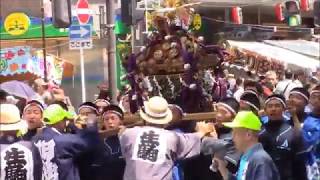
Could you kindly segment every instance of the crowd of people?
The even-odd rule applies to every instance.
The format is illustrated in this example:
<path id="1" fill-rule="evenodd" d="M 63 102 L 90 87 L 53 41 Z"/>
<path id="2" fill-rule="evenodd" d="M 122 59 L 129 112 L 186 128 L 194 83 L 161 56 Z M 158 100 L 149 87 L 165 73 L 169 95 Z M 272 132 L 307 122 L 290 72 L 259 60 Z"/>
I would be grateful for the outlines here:
<path id="1" fill-rule="evenodd" d="M 0 92 L 0 121 L 1 179 L 30 180 L 50 179 L 55 180 L 200 180 L 228 179 L 247 180 L 320 180 L 320 86 L 316 77 L 306 81 L 300 73 L 294 74 L 288 71 L 280 82 L 276 73 L 271 71 L 258 80 L 245 80 L 230 78 L 226 95 L 213 104 L 213 110 L 216 114 L 211 121 L 192 122 L 182 120 L 186 113 L 177 105 L 167 103 L 166 99 L 156 96 L 148 98 L 139 112 L 139 116 L 144 121 L 127 128 L 124 123 L 127 110 L 122 106 L 111 104 L 106 95 L 100 95 L 95 101 L 82 103 L 75 112 L 61 90 L 55 89 L 53 94 L 47 93 L 40 88 L 48 84 L 39 81 L 37 86 L 40 99 L 29 99 L 22 105 L 16 102 L 9 101 L 10 92 Z"/>

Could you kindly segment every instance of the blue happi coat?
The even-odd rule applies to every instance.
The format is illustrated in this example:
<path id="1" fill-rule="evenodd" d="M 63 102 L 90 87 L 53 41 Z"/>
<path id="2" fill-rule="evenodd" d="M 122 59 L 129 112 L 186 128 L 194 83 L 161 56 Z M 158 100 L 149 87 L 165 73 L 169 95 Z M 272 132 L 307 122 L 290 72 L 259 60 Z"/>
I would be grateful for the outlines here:
<path id="1" fill-rule="evenodd" d="M 122 180 L 123 178 L 125 166 L 125 161 L 122 155 L 120 144 L 120 142 L 118 137 L 117 135 L 115 136 L 111 136 L 104 139 L 104 156 L 100 158 L 104 161 L 103 162 L 100 174 L 100 178 L 96 180 Z"/>
<path id="2" fill-rule="evenodd" d="M 310 180 L 319 180 L 320 178 L 320 117 L 316 117 L 316 116 L 311 115 L 306 118 L 302 129 L 303 131 L 303 136 L 307 146 L 309 150 L 307 162 L 307 166 L 308 178 Z"/>
<path id="3" fill-rule="evenodd" d="M 95 148 L 95 145 L 98 143 L 99 139 L 96 126 L 92 127 L 89 127 L 83 130 L 76 134 L 62 134 L 52 127 L 45 127 L 41 133 L 33 138 L 34 145 L 39 149 L 43 164 L 43 168 L 42 175 L 44 179 L 63 180 L 80 180 L 78 165 L 75 160 L 77 159 L 87 152 Z"/>

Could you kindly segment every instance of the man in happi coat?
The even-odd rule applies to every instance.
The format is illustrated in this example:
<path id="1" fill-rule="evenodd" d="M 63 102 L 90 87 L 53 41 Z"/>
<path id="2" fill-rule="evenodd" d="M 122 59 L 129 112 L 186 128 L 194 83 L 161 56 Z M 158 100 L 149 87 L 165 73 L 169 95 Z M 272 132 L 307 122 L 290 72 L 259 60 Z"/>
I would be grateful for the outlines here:
<path id="1" fill-rule="evenodd" d="M 80 180 L 78 165 L 76 162 L 77 159 L 81 158 L 82 155 L 94 148 L 97 143 L 98 145 L 99 137 L 97 131 L 96 119 L 90 117 L 87 122 L 87 128 L 75 134 L 69 134 L 65 133 L 66 127 L 67 126 L 66 121 L 71 118 L 71 114 L 69 113 L 58 104 L 51 104 L 44 112 L 44 122 L 46 123 L 46 127 L 42 131 L 41 133 L 33 138 L 33 142 L 39 150 L 42 159 L 43 165 L 42 175 L 44 179 L 59 180 Z"/>
<path id="2" fill-rule="evenodd" d="M 30 142 L 24 141 L 17 136 L 18 131 L 24 128 L 27 128 L 27 125 L 20 118 L 20 114 L 19 110 L 15 105 L 9 104 L 0 104 L 0 164 L 0 180 L 41 180 L 41 160 L 40 155 L 36 147 Z"/>
<path id="3" fill-rule="evenodd" d="M 146 121 L 146 126 L 140 127 L 136 127 L 124 130 L 119 136 L 122 153 L 126 161 L 126 166 L 124 176 L 124 180 L 172 180 L 173 171 L 172 170 L 177 160 L 187 158 L 199 154 L 200 150 L 201 138 L 205 135 L 210 132 L 209 126 L 204 123 L 199 123 L 197 127 L 198 133 L 184 134 L 172 131 L 165 130 L 164 128 L 172 119 L 172 113 L 168 106 L 167 102 L 164 98 L 155 96 L 149 99 L 149 101 L 145 102 L 143 109 L 139 112 L 142 119 Z"/>

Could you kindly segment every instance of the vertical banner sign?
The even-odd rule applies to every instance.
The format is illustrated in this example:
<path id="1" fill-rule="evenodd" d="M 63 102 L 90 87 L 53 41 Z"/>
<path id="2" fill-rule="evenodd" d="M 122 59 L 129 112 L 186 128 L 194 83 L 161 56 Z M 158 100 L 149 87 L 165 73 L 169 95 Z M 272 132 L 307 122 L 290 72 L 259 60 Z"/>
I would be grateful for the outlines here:
<path id="1" fill-rule="evenodd" d="M 124 86 L 128 84 L 128 83 L 125 79 L 121 78 L 124 77 L 126 75 L 126 71 L 122 65 L 122 59 L 129 55 L 130 54 L 132 49 L 131 46 L 130 42 L 126 41 L 117 40 L 116 43 L 116 69 L 117 75 L 116 73 L 117 85 L 117 89 L 119 90 L 123 88 Z M 115 32 L 118 37 L 124 36 L 131 32 L 130 31 L 130 30 L 123 22 L 120 15 L 116 15 L 115 24 Z"/>
<path id="2" fill-rule="evenodd" d="M 121 42 L 117 41 L 116 50 L 117 75 L 117 87 L 119 90 L 123 88 L 124 86 L 128 84 L 129 83 L 125 80 L 121 78 L 126 75 L 126 71 L 122 65 L 122 58 L 123 58 L 131 53 L 131 47 L 130 42 Z"/>

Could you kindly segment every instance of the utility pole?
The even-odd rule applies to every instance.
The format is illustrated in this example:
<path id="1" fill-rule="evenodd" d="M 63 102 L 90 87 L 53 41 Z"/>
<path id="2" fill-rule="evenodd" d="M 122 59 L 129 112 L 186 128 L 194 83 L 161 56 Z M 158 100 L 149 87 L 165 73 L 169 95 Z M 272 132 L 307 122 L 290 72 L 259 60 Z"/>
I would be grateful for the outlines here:
<path id="1" fill-rule="evenodd" d="M 109 78 L 108 77 L 108 67 L 107 46 L 106 35 L 107 37 L 106 31 L 107 33 L 106 24 L 106 17 L 105 6 L 99 6 L 99 10 L 100 16 L 99 14 L 100 30 L 100 38 L 102 41 L 104 48 L 103 47 L 102 52 L 103 70 L 103 75 L 104 77 L 103 84 L 107 83 Z"/>
<path id="2" fill-rule="evenodd" d="M 115 24 L 115 4 L 114 0 L 106 0 L 107 20 L 107 44 L 108 62 L 108 66 L 109 86 L 111 94 L 111 102 L 114 104 L 118 104 L 117 99 L 117 92 L 116 65 L 116 58 L 115 54 L 116 48 L 116 37 L 114 32 Z"/>
<path id="3" fill-rule="evenodd" d="M 41 6 L 41 22 L 42 38 L 42 49 L 44 65 L 44 81 L 47 82 L 48 82 L 47 73 L 47 69 L 46 52 L 46 42 L 45 35 L 46 37 L 45 32 L 45 18 L 44 5 L 43 0 L 40 0 Z"/>

